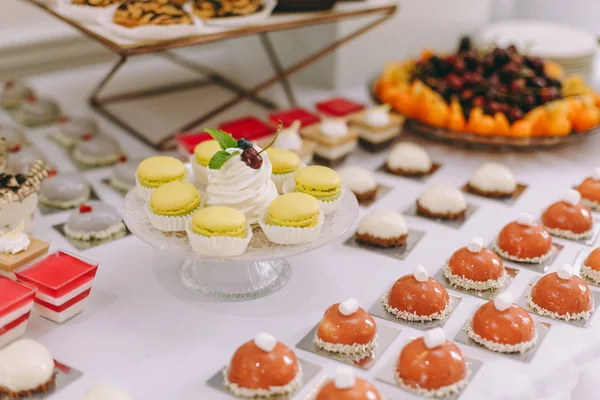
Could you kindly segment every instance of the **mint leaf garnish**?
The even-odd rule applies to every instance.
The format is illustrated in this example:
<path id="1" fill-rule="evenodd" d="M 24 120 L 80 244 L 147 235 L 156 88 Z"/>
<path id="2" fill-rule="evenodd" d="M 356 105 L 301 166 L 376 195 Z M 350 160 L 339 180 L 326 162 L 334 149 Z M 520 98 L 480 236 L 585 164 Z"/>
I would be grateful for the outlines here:
<path id="1" fill-rule="evenodd" d="M 226 151 L 222 150 L 221 150 L 214 154 L 210 160 L 208 165 L 209 169 L 217 170 L 221 168 L 233 155 L 239 154 L 239 152 L 234 152 L 231 154 Z"/>
<path id="2" fill-rule="evenodd" d="M 209 133 L 210 136 L 219 143 L 220 147 L 224 150 L 228 148 L 233 148 L 237 147 L 237 141 L 228 133 L 219 129 L 215 129 L 205 128 L 203 131 Z"/>

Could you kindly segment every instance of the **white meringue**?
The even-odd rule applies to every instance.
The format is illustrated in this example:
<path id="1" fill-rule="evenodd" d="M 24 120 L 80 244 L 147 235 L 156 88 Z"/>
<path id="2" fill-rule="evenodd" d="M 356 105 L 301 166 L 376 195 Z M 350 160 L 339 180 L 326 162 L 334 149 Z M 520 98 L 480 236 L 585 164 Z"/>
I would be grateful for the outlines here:
<path id="1" fill-rule="evenodd" d="M 469 180 L 469 185 L 483 192 L 490 192 L 513 193 L 517 187 L 516 181 L 510 169 L 503 164 L 493 163 L 483 163 L 472 175 Z"/>
<path id="2" fill-rule="evenodd" d="M 467 250 L 472 253 L 478 253 L 482 251 L 483 247 L 483 239 L 480 237 L 473 237 L 471 241 L 467 246 Z"/>
<path id="3" fill-rule="evenodd" d="M 424 341 L 427 348 L 432 349 L 436 347 L 440 346 L 445 343 L 446 339 L 445 334 L 442 328 L 435 328 L 425 332 L 424 337 Z"/>
<path id="4" fill-rule="evenodd" d="M 341 314 L 345 316 L 349 316 L 357 312 L 359 308 L 359 306 L 357 300 L 353 298 L 350 298 L 340 303 L 338 308 Z"/>
<path id="5" fill-rule="evenodd" d="M 532 226 L 534 223 L 534 219 L 532 215 L 530 214 L 525 213 L 521 213 L 517 219 L 517 223 L 520 225 L 527 226 Z"/>
<path id="6" fill-rule="evenodd" d="M 511 307 L 514 302 L 514 298 L 513 295 L 509 292 L 504 292 L 495 297 L 494 301 L 494 305 L 497 310 L 502 312 L 506 310 Z"/>
<path id="7" fill-rule="evenodd" d="M 454 214 L 459 213 L 465 210 L 467 206 L 465 198 L 462 192 L 455 187 L 445 184 L 438 184 L 427 187 L 419 196 L 418 202 L 421 207 L 433 213 L 440 214 Z"/>
<path id="8" fill-rule="evenodd" d="M 355 375 L 351 367 L 342 366 L 344 367 L 338 367 L 336 371 L 334 382 L 335 387 L 339 389 L 349 389 L 355 386 Z"/>
<path id="9" fill-rule="evenodd" d="M 432 168 L 432 161 L 429 155 L 424 148 L 414 143 L 408 142 L 402 142 L 393 147 L 387 159 L 387 167 L 393 170 L 399 169 L 403 171 L 427 174 Z"/>
<path id="10" fill-rule="evenodd" d="M 418 265 L 413 271 L 413 275 L 416 280 L 420 282 L 425 282 L 429 279 L 429 275 L 425 268 L 421 265 Z"/>
<path id="11" fill-rule="evenodd" d="M 254 340 L 254 344 L 259 348 L 267 353 L 272 351 L 276 347 L 277 341 L 273 336 L 265 332 L 261 332 L 256 336 Z"/>

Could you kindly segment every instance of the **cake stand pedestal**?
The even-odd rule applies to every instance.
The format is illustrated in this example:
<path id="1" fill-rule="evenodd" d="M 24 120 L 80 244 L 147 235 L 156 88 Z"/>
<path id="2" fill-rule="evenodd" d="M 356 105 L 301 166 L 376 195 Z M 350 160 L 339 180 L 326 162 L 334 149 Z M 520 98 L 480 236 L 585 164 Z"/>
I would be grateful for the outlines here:
<path id="1" fill-rule="evenodd" d="M 156 249 L 170 253 L 182 259 L 181 273 L 182 281 L 187 288 L 197 293 L 223 300 L 248 300 L 268 295 L 283 287 L 291 277 L 291 267 L 286 258 L 304 253 L 326 245 L 343 235 L 354 223 L 358 215 L 358 204 L 354 195 L 344 188 L 340 209 L 326 216 L 322 230 L 314 241 L 300 245 L 283 246 L 269 242 L 259 226 L 253 229 L 253 237 L 245 253 L 239 256 L 223 259 L 211 258 L 199 255 L 192 250 L 185 232 L 166 233 L 156 230 L 150 223 L 146 215 L 144 201 L 132 190 L 126 196 L 123 209 L 124 220 L 130 231 L 138 238 Z"/>

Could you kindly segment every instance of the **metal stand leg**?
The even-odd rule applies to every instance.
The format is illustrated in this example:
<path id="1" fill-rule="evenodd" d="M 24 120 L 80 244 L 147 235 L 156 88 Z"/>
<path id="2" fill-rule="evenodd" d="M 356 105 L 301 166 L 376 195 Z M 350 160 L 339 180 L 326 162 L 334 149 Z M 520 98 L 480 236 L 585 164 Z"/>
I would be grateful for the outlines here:
<path id="1" fill-rule="evenodd" d="M 286 76 L 283 76 L 284 70 L 280 61 L 276 53 L 273 45 L 267 33 L 260 33 L 259 37 L 271 64 L 280 79 L 282 85 L 286 95 L 289 103 L 291 107 L 296 107 L 297 105 L 296 99 L 294 94 L 290 83 Z"/>

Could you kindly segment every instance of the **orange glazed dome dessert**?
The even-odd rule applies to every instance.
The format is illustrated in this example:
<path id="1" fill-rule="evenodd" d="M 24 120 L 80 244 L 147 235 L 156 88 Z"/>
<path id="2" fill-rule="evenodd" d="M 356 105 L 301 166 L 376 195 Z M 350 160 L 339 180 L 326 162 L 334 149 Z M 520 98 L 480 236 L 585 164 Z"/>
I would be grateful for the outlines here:
<path id="1" fill-rule="evenodd" d="M 224 372 L 225 384 L 235 396 L 250 398 L 290 394 L 294 392 L 300 387 L 302 378 L 302 370 L 293 351 L 283 343 L 279 342 L 272 336 L 266 333 L 259 333 L 254 340 L 244 343 L 234 354 L 229 365 Z"/>
<path id="2" fill-rule="evenodd" d="M 355 376 L 354 371 L 349 367 L 339 367 L 336 372 L 335 378 L 326 383 L 317 394 L 314 400 L 382 400 L 381 396 L 375 387 L 365 380 Z"/>
<path id="3" fill-rule="evenodd" d="M 546 230 L 553 235 L 575 240 L 591 238 L 593 231 L 593 219 L 590 211 L 588 207 L 581 203 L 581 194 L 577 191 L 572 189 L 567 192 L 562 201 L 557 202 L 549 206 L 544 212 L 542 216 L 542 222 Z"/>
<path id="4" fill-rule="evenodd" d="M 318 326 L 314 340 L 316 346 L 326 351 L 350 355 L 359 355 L 371 353 L 376 346 L 377 332 L 377 328 L 374 320 L 365 310 L 359 307 L 356 299 L 348 299 L 341 303 L 337 303 L 329 307 L 326 311 L 323 318 Z"/>
<path id="5" fill-rule="evenodd" d="M 504 353 L 522 353 L 534 346 L 537 340 L 537 333 L 533 319 L 527 311 L 515 303 L 512 294 L 508 292 L 500 293 L 494 300 L 481 306 L 475 313 L 467 330 L 469 338 L 489 349 L 493 351 Z"/>
<path id="6" fill-rule="evenodd" d="M 585 179 L 577 188 L 582 197 L 582 203 L 589 207 L 590 209 L 595 210 L 600 210 L 600 168 L 596 168 L 592 176 Z"/>
<path id="7" fill-rule="evenodd" d="M 533 217 L 529 214 L 521 214 L 517 220 L 509 223 L 502 229 L 497 238 L 495 246 L 495 251 L 503 258 L 519 262 L 534 263 L 542 263 L 552 255 L 552 239 L 549 233 L 540 225 L 534 222 Z"/>
<path id="8" fill-rule="evenodd" d="M 443 397 L 459 393 L 467 384 L 467 367 L 461 351 L 454 343 L 446 340 L 444 332 L 441 328 L 436 328 L 426 332 L 424 337 L 418 338 L 406 345 L 401 351 L 396 368 L 396 378 L 402 387 L 426 397 Z"/>
<path id="9" fill-rule="evenodd" d="M 387 294 L 382 298 L 382 304 L 385 309 L 396 317 L 403 320 L 423 322 L 424 321 L 441 320 L 447 317 L 452 308 L 451 300 L 447 291 L 438 281 L 430 277 L 424 267 L 419 265 L 415 269 L 412 274 L 406 275 L 398 279 Z"/>
<path id="10" fill-rule="evenodd" d="M 542 277 L 533 287 L 527 301 L 528 305 L 539 315 L 547 316 L 554 319 L 569 320 L 589 319 L 594 306 L 594 302 L 588 286 L 580 277 L 574 275 L 572 267 L 568 264 L 563 264 L 557 272 L 548 274 Z"/>
<path id="11" fill-rule="evenodd" d="M 444 275 L 453 286 L 460 287 L 469 290 L 493 290 L 498 289 L 505 285 L 507 281 L 507 275 L 501 259 L 497 254 L 483 246 L 483 240 L 479 237 L 474 237 L 468 245 L 456 251 L 451 257 L 444 267 Z"/>
<path id="12" fill-rule="evenodd" d="M 583 263 L 581 267 L 581 275 L 585 277 L 595 283 L 600 285 L 600 248 L 596 248 L 590 253 Z"/>

